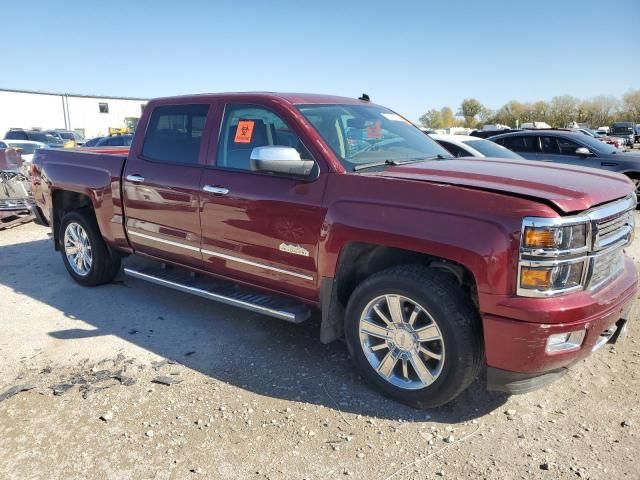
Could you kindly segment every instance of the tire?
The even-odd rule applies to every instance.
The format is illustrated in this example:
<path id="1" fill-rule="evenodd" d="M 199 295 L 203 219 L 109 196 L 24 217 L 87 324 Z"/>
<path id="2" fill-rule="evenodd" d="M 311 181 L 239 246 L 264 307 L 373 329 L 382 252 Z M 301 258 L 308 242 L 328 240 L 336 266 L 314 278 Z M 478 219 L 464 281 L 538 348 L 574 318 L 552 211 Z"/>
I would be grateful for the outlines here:
<path id="1" fill-rule="evenodd" d="M 119 256 L 112 254 L 104 241 L 94 216 L 88 210 L 80 210 L 67 213 L 61 221 L 59 234 L 60 250 L 65 267 L 74 280 L 78 283 L 85 286 L 95 286 L 111 282 L 119 272 L 121 265 L 121 260 Z M 82 244 L 81 251 L 85 253 L 84 257 L 87 261 L 72 262 L 72 258 L 78 258 L 74 252 L 77 244 Z"/>
<path id="2" fill-rule="evenodd" d="M 355 289 L 348 302 L 345 318 L 345 336 L 349 351 L 359 371 L 385 395 L 408 405 L 418 408 L 434 408 L 450 402 L 466 389 L 477 377 L 484 359 L 480 315 L 471 300 L 457 283 L 448 274 L 417 265 L 403 265 L 385 270 L 369 277 Z M 402 312 L 400 322 L 394 322 L 398 311 Z M 420 309 L 416 316 L 411 315 L 417 304 Z M 390 374 L 385 376 L 395 358 L 395 363 Z M 396 316 L 392 314 L 391 304 L 395 305 Z M 387 317 L 385 321 L 377 312 Z M 413 326 L 409 325 L 413 316 Z"/>

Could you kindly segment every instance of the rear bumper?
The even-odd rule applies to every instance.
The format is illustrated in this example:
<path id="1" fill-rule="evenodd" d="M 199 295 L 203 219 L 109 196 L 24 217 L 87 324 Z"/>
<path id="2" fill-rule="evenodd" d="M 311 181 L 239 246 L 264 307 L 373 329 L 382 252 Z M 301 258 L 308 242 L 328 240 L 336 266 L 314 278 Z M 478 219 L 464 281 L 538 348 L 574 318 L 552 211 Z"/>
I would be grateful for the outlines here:
<path id="1" fill-rule="evenodd" d="M 527 299 L 515 298 L 505 299 L 502 305 L 507 310 L 527 306 L 526 312 L 519 312 L 521 316 L 526 316 L 528 320 L 492 314 L 483 313 L 483 322 L 486 358 L 488 369 L 488 389 L 522 393 L 544 386 L 562 376 L 570 365 L 588 356 L 607 342 L 610 328 L 620 324 L 621 319 L 626 320 L 637 290 L 637 277 L 633 261 L 626 257 L 624 272 L 609 285 L 594 293 L 585 292 L 553 298 Z M 548 337 L 553 334 L 573 332 L 583 330 L 585 334 L 581 346 L 561 352 L 546 352 Z"/>

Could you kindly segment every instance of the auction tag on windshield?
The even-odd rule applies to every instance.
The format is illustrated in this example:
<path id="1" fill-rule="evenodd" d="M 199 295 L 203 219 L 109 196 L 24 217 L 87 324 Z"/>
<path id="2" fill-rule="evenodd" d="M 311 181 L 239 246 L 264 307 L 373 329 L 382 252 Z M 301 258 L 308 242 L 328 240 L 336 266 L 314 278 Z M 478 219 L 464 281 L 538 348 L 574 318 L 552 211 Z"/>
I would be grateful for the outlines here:
<path id="1" fill-rule="evenodd" d="M 251 143 L 254 126 L 255 122 L 250 120 L 242 120 L 238 123 L 234 139 L 234 143 Z"/>

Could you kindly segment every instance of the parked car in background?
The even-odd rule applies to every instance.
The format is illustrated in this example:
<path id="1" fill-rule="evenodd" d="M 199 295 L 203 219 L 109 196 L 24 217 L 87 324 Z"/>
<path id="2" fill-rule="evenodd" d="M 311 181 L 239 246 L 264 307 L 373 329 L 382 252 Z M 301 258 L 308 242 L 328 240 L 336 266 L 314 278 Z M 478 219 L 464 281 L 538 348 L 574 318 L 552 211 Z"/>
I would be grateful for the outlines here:
<path id="1" fill-rule="evenodd" d="M 635 127 L 635 141 L 636 143 L 640 143 L 640 124 L 636 124 Z"/>
<path id="2" fill-rule="evenodd" d="M 597 168 L 622 173 L 631 179 L 635 185 L 637 194 L 640 195 L 640 154 L 618 150 L 612 146 L 581 133 L 558 130 L 531 130 L 498 135 L 490 138 L 490 140 L 515 152 L 527 159 L 568 164 L 579 166 Z"/>
<path id="3" fill-rule="evenodd" d="M 578 132 L 583 134 L 614 146 L 617 148 L 624 148 L 624 139 L 609 136 L 605 135 L 598 135 L 595 131 L 588 128 L 576 128 L 578 129 L 570 128 L 566 129 L 566 131 Z"/>
<path id="4" fill-rule="evenodd" d="M 633 147 L 635 140 L 635 133 L 634 126 L 633 122 L 614 122 L 611 127 L 610 131 L 610 135 L 621 138 L 625 139 L 625 145 Z"/>
<path id="5" fill-rule="evenodd" d="M 129 134 L 123 135 L 118 135 L 103 137 L 101 138 L 91 146 L 95 147 L 118 146 L 130 146 L 132 142 L 133 135 Z"/>
<path id="6" fill-rule="evenodd" d="M 12 128 L 5 134 L 4 138 L 8 140 L 24 140 L 44 143 L 48 148 L 63 148 L 65 143 L 61 137 L 45 132 L 38 130 L 29 130 L 16 128 Z"/>
<path id="7" fill-rule="evenodd" d="M 428 135 L 455 157 L 469 157 L 484 158 L 488 157 L 523 160 L 523 157 L 502 146 L 491 141 L 473 136 L 457 135 L 430 134 Z"/>
<path id="8" fill-rule="evenodd" d="M 30 209 L 34 204 L 31 189 L 31 184 L 29 178 L 29 164 L 25 162 L 19 149 L 15 149 L 5 140 L 0 140 L 0 230 L 32 220 Z"/>
<path id="9" fill-rule="evenodd" d="M 5 139 L 0 142 L 7 146 L 18 150 L 21 155 L 23 160 L 27 162 L 31 162 L 36 149 L 41 148 L 47 148 L 47 145 L 45 143 L 32 141 L 21 140 L 17 140 Z"/>
<path id="10" fill-rule="evenodd" d="M 85 141 L 82 146 L 85 147 L 92 147 L 96 145 L 100 140 L 104 138 L 105 137 L 95 137 Z"/>
<path id="11" fill-rule="evenodd" d="M 67 141 L 72 140 L 75 144 L 75 146 L 81 146 L 85 143 L 85 138 L 80 134 L 74 131 L 58 129 L 54 130 L 63 140 Z"/>
<path id="12" fill-rule="evenodd" d="M 420 408 L 434 407 L 449 402 L 470 385 L 487 363 L 487 387 L 520 394 L 558 379 L 566 369 L 618 337 L 625 327 L 638 284 L 634 261 L 624 253 L 633 236 L 635 199 L 633 185 L 621 175 L 566 165 L 552 166 L 524 160 L 456 158 L 399 115 L 370 101 L 322 95 L 263 93 L 234 93 L 153 99 L 146 105 L 131 148 L 39 150 L 32 164 L 36 222 L 52 227 L 54 246 L 71 277 L 81 285 L 92 286 L 111 282 L 119 272 L 123 255 L 140 254 L 128 260 L 125 275 L 299 324 L 310 318 L 313 309 L 321 309 L 320 340 L 325 343 L 344 338 L 361 374 L 386 395 Z"/>

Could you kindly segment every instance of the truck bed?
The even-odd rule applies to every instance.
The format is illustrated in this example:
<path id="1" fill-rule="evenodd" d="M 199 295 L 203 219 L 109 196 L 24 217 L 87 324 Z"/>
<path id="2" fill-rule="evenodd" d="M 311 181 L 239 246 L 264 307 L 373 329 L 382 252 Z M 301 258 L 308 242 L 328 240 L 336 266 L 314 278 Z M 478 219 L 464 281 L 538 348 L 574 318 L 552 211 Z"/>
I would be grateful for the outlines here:
<path id="1" fill-rule="evenodd" d="M 128 244 L 124 232 L 121 193 L 121 177 L 128 152 L 128 147 L 112 147 L 108 148 L 39 149 L 34 156 L 33 162 L 34 168 L 32 181 L 34 197 L 40 214 L 50 225 L 60 220 L 55 217 L 52 204 L 57 192 L 64 191 L 64 195 L 77 194 L 93 205 L 98 223 L 105 239 L 126 248 Z"/>

